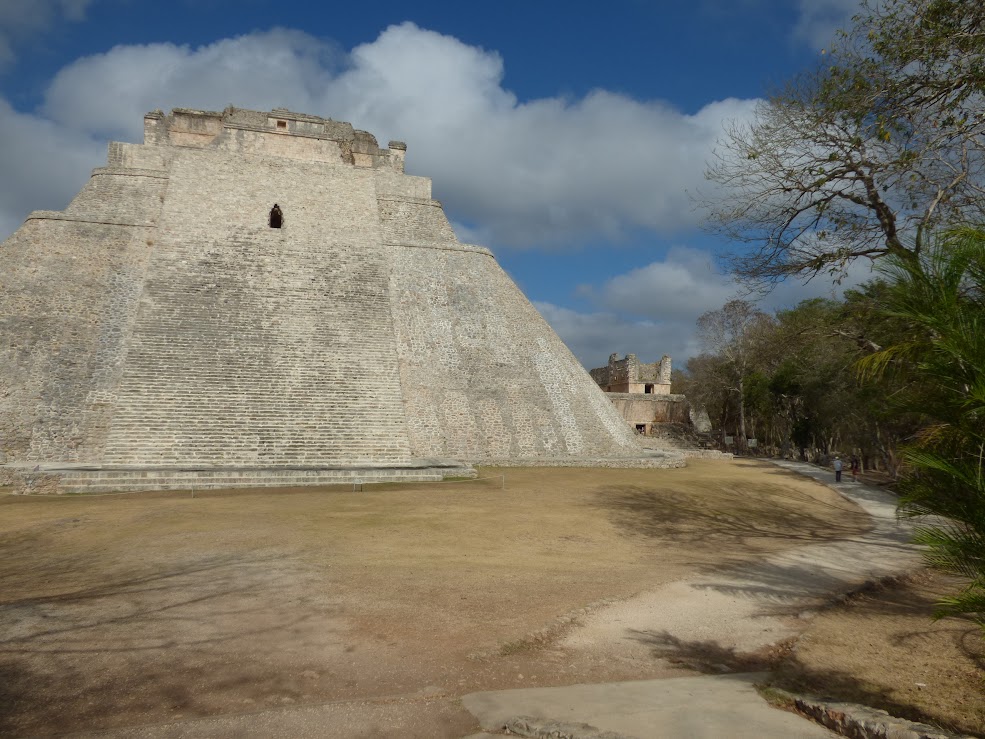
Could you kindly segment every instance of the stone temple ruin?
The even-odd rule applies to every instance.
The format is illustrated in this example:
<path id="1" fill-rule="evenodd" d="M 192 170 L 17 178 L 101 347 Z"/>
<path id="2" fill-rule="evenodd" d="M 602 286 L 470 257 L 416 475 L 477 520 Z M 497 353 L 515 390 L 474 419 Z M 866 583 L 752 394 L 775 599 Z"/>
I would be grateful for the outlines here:
<path id="1" fill-rule="evenodd" d="M 640 434 L 650 434 L 655 424 L 670 423 L 691 424 L 690 407 L 684 395 L 671 394 L 671 358 L 665 354 L 659 362 L 647 364 L 640 362 L 635 354 L 629 354 L 621 360 L 618 354 L 611 354 L 607 366 L 590 370 L 590 376 L 607 395 L 624 420 Z"/>
<path id="2" fill-rule="evenodd" d="M 458 243 L 427 178 L 404 174 L 405 144 L 380 148 L 372 135 L 343 122 L 281 110 L 259 112 L 230 108 L 220 113 L 176 109 L 145 116 L 143 144 L 110 143 L 108 159 L 63 212 L 35 211 L 0 250 L 0 475 L 17 488 L 41 492 L 308 484 L 361 479 L 429 479 L 473 473 L 471 464 L 603 464 L 617 466 L 680 466 L 680 455 L 645 450 L 603 393 L 484 247 Z"/>
<path id="3" fill-rule="evenodd" d="M 623 359 L 619 359 L 618 353 L 610 354 L 607 366 L 590 370 L 590 375 L 606 393 L 624 393 L 666 395 L 670 395 L 672 370 L 670 357 L 665 354 L 659 362 L 648 364 L 639 362 L 635 354 L 629 354 Z"/>

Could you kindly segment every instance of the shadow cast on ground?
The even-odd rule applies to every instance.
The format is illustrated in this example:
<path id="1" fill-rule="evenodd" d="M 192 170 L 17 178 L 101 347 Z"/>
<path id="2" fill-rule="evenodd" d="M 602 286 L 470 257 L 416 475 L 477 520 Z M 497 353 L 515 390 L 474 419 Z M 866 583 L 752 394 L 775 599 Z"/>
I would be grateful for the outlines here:
<path id="1" fill-rule="evenodd" d="M 174 561 L 162 568 L 136 563 L 102 572 L 98 584 L 69 585 L 76 578 L 82 581 L 91 556 L 39 558 L 38 576 L 60 584 L 46 594 L 43 587 L 4 599 L 0 594 L 0 735 L 33 735 L 87 728 L 107 728 L 128 717 L 150 715 L 202 716 L 216 710 L 209 697 L 245 691 L 261 700 L 267 695 L 300 696 L 303 689 L 293 687 L 293 679 L 263 667 L 277 656 L 266 635 L 277 635 L 276 644 L 305 643 L 313 632 L 333 640 L 340 608 L 330 601 L 307 603 L 303 576 L 287 554 L 257 556 L 245 552 L 198 556 L 175 553 Z M 39 551 L 38 531 L 25 531 L 4 540 L 0 554 Z M 251 655 L 252 661 L 232 667 L 242 654 Z"/>
<path id="2" fill-rule="evenodd" d="M 810 508 L 824 510 L 825 516 L 814 510 L 805 510 L 806 496 L 789 495 L 776 491 L 757 499 L 724 488 L 716 492 L 710 501 L 697 496 L 640 486 L 610 486 L 598 490 L 594 504 L 606 513 L 615 525 L 630 535 L 715 548 L 726 542 L 737 546 L 750 545 L 756 540 L 775 539 L 791 543 L 812 543 L 855 536 L 869 529 L 869 523 L 854 506 L 810 501 Z"/>
<path id="3" fill-rule="evenodd" d="M 770 672 L 771 676 L 764 685 L 830 702 L 847 701 L 878 707 L 897 717 L 919 722 L 929 723 L 949 731 L 959 731 L 958 727 L 942 724 L 939 718 L 895 699 L 892 687 L 861 679 L 845 671 L 810 667 L 801 662 L 794 649 L 794 640 L 788 640 L 752 653 L 746 653 L 724 646 L 713 640 L 697 641 L 683 641 L 666 632 L 637 631 L 632 634 L 632 638 L 652 648 L 652 656 L 679 666 L 707 674 L 718 674 L 756 672 Z M 827 692 L 817 693 L 817 686 L 824 686 Z"/>

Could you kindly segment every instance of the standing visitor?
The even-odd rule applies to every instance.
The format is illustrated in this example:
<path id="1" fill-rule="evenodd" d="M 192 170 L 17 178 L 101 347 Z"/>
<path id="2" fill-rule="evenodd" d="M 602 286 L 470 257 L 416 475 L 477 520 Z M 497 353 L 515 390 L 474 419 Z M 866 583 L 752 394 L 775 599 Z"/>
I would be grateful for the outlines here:
<path id="1" fill-rule="evenodd" d="M 839 456 L 836 456 L 833 465 L 835 473 L 836 478 L 836 482 L 841 482 L 842 471 L 843 467 L 842 461 L 841 461 Z"/>
<path id="2" fill-rule="evenodd" d="M 860 469 L 860 463 L 859 459 L 857 455 L 852 455 L 850 466 L 853 482 L 857 482 Z"/>

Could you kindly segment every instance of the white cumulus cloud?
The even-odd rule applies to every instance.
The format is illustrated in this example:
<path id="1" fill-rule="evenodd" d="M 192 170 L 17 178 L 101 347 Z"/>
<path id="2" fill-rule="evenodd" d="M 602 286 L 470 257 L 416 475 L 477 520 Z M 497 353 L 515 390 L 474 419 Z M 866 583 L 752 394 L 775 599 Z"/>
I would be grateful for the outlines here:
<path id="1" fill-rule="evenodd" d="M 653 362 L 668 354 L 676 366 L 682 366 L 687 357 L 698 354 L 700 350 L 693 338 L 694 327 L 671 321 L 653 321 L 634 319 L 608 311 L 582 312 L 543 302 L 534 302 L 535 306 L 586 369 L 605 366 L 611 353 L 627 354 L 634 353 L 644 362 Z"/>
<path id="2" fill-rule="evenodd" d="M 635 353 L 642 361 L 651 362 L 668 353 L 680 368 L 688 358 L 702 352 L 695 336 L 696 321 L 703 313 L 721 308 L 729 299 L 742 298 L 756 302 L 760 309 L 768 312 L 793 307 L 803 300 L 815 298 L 840 298 L 845 289 L 857 286 L 872 277 L 869 264 L 861 261 L 849 266 L 840 283 L 834 284 L 832 276 L 822 275 L 807 283 L 791 280 L 781 283 L 769 294 L 761 298 L 747 293 L 718 270 L 707 252 L 679 245 L 671 249 L 663 259 L 597 283 L 579 286 L 578 295 L 593 305 L 591 310 L 579 311 L 547 303 L 535 303 L 545 318 L 587 368 L 602 366 L 611 353 Z"/>
<path id="3" fill-rule="evenodd" d="M 299 30 L 275 29 L 216 42 L 199 48 L 167 43 L 116 46 L 106 53 L 81 58 L 59 71 L 46 91 L 42 113 L 49 118 L 92 135 L 138 140 L 142 133 L 144 113 L 159 108 L 181 107 L 220 110 L 230 104 L 266 110 L 290 104 L 307 113 L 314 105 L 321 109 L 321 98 L 332 78 L 327 70 L 331 62 L 332 48 Z"/>
<path id="4" fill-rule="evenodd" d="M 503 85 L 503 61 L 498 54 L 407 23 L 385 29 L 376 40 L 345 52 L 298 30 L 281 29 L 258 32 L 197 47 L 162 44 L 118 46 L 102 54 L 82 58 L 63 68 L 52 80 L 37 117 L 88 138 L 140 141 L 143 113 L 156 108 L 189 107 L 220 109 L 229 104 L 260 109 L 284 107 L 345 120 L 376 134 L 383 145 L 391 138 L 408 142 L 408 170 L 434 178 L 436 194 L 462 228 L 495 246 L 562 244 L 606 238 L 641 229 L 664 233 L 689 228 L 700 220 L 688 194 L 702 186 L 704 165 L 725 120 L 749 118 L 754 100 L 715 101 L 691 116 L 664 102 L 640 100 L 600 89 L 580 98 L 555 97 L 521 101 Z M 7 170 L 0 177 L 15 179 L 19 172 Z M 81 170 L 72 181 L 77 187 L 85 178 Z"/>
<path id="5" fill-rule="evenodd" d="M 693 321 L 703 312 L 719 307 L 733 297 L 737 289 L 730 279 L 715 268 L 711 258 L 705 251 L 676 246 L 670 250 L 664 260 L 652 263 L 611 278 L 598 287 L 582 286 L 578 292 L 606 309 L 653 319 L 667 319 Z"/>
<path id="6" fill-rule="evenodd" d="M 701 351 L 694 337 L 696 319 L 705 312 L 717 309 L 736 295 L 737 289 L 730 279 L 717 270 L 708 254 L 696 249 L 680 246 L 670 249 L 663 259 L 610 278 L 596 285 L 581 285 L 578 294 L 594 306 L 593 310 L 577 311 L 546 303 L 537 303 L 538 309 L 586 367 L 602 366 L 611 353 L 635 353 L 642 361 L 652 362 L 668 353 L 679 366 Z"/>
<path id="7" fill-rule="evenodd" d="M 37 209 L 63 209 L 78 191 L 91 168 L 105 164 L 106 144 L 79 131 L 39 117 L 17 112 L 4 100 L 0 98 L 0 131 L 4 132 L 0 140 L 0 238 L 4 238 L 18 227 L 29 211 Z"/>

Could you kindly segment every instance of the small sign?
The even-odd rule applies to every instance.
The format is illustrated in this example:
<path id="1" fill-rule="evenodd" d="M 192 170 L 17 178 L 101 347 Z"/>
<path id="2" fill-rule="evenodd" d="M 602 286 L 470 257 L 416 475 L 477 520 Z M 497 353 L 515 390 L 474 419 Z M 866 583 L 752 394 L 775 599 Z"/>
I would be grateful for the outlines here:
<path id="1" fill-rule="evenodd" d="M 753 438 L 751 438 L 747 440 L 748 446 L 750 448 L 756 448 L 757 446 L 757 439 Z"/>
<path id="2" fill-rule="evenodd" d="M 724 439 L 724 443 L 727 445 L 732 445 L 734 442 L 734 437 L 730 436 L 725 436 Z"/>

